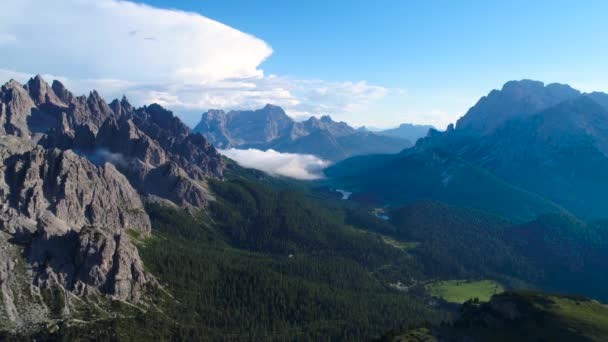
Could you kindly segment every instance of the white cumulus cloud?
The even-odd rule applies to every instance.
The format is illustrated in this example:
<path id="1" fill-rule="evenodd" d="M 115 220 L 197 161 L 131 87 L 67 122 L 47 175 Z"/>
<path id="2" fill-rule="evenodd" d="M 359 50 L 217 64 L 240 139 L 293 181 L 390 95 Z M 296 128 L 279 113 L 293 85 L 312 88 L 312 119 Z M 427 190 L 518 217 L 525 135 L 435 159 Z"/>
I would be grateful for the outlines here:
<path id="1" fill-rule="evenodd" d="M 262 40 L 199 14 L 170 9 L 162 9 L 129 1 L 111 0 L 21 0 L 3 2 L 0 14 L 0 81 L 7 81 L 11 77 L 23 82 L 35 74 L 43 74 L 47 80 L 58 79 L 79 96 L 95 89 L 108 100 L 126 95 L 135 106 L 156 102 L 173 110 L 192 126 L 200 119 L 200 114 L 209 109 L 255 109 L 270 103 L 284 107 L 287 113 L 299 119 L 314 115 L 330 114 L 347 120 L 349 113 L 364 110 L 375 101 L 385 96 L 391 90 L 362 81 L 331 82 L 320 80 L 306 80 L 274 75 L 265 75 L 260 65 L 274 52 L 269 44 Z"/>
<path id="2" fill-rule="evenodd" d="M 229 158 L 234 160 L 243 167 L 254 168 L 270 174 L 305 180 L 312 180 L 322 178 L 322 170 L 329 166 L 329 162 L 312 155 L 289 153 L 283 153 L 270 149 L 265 151 L 254 149 L 233 149 L 221 150 L 219 152 Z"/>
<path id="3" fill-rule="evenodd" d="M 200 15 L 181 11 L 161 9 L 126 1 L 108 0 L 58 0 L 52 1 L 20 0 L 3 3 L 0 18 L 0 32 L 9 32 L 17 43 L 1 46 L 2 68 L 37 73 L 31 68 L 41 68 L 43 72 L 74 78 L 98 78 L 153 82 L 173 80 L 190 81 L 206 81 L 237 77 L 261 76 L 262 72 L 258 67 L 272 52 L 270 46 L 262 40 Z"/>

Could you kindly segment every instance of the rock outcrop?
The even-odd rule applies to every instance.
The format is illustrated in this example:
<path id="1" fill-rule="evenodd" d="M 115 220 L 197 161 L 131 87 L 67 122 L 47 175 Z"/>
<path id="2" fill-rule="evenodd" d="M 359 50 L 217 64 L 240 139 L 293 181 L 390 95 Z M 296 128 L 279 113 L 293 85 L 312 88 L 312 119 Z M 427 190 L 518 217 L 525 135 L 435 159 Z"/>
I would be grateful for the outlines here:
<path id="1" fill-rule="evenodd" d="M 14 80 L 11 80 L 0 88 L 0 134 L 8 134 L 20 136 L 29 136 L 30 133 L 27 122 L 32 110 L 36 106 L 23 86 Z"/>

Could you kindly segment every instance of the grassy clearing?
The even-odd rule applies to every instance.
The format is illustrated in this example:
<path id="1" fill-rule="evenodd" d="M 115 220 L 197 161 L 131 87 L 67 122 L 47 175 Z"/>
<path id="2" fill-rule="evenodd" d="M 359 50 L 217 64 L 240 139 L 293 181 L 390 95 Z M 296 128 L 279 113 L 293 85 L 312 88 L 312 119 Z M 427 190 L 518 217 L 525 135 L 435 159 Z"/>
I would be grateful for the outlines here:
<path id="1" fill-rule="evenodd" d="M 426 285 L 427 292 L 432 296 L 440 298 L 453 303 L 463 303 L 468 300 L 476 298 L 483 302 L 484 301 L 488 301 L 492 295 L 500 293 L 504 291 L 503 287 L 495 281 L 491 280 L 472 281 L 466 280 L 451 280 L 447 281 L 440 281 L 432 283 Z"/>

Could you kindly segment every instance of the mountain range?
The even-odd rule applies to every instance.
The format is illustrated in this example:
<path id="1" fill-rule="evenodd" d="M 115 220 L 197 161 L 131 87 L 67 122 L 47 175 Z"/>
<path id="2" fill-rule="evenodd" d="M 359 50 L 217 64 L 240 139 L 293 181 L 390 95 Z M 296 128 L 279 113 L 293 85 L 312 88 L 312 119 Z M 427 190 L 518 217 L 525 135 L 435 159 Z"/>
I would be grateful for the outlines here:
<path id="1" fill-rule="evenodd" d="M 297 122 L 292 119 L 279 107 L 267 104 L 265 107 L 257 110 L 235 111 L 225 112 L 221 110 L 210 110 L 203 114 L 201 120 L 193 130 L 205 136 L 209 142 L 219 149 L 237 148 L 242 149 L 254 148 L 263 150 L 272 149 L 277 151 L 315 155 L 324 159 L 332 161 L 341 160 L 351 156 L 379 153 L 396 153 L 412 145 L 410 140 L 399 135 L 379 134 L 367 131 L 356 130 L 344 122 L 333 121 L 330 116 L 313 117 L 301 122 Z"/>
<path id="2" fill-rule="evenodd" d="M 426 137 L 418 141 L 416 146 L 399 154 L 374 157 L 362 157 L 344 161 L 326 170 L 334 186 L 355 192 L 354 196 L 374 198 L 381 202 L 402 204 L 419 198 L 433 198 L 466 205 L 510 217 L 529 219 L 536 215 L 562 208 L 585 219 L 602 219 L 608 215 L 608 143 L 608 110 L 605 106 L 608 95 L 601 93 L 586 94 L 562 84 L 545 84 L 537 81 L 524 80 L 507 82 L 500 90 L 494 90 L 479 100 L 455 125 L 451 125 L 445 132 L 433 131 Z M 527 201 L 513 195 L 485 196 L 489 193 L 500 194 L 498 189 L 506 187 L 519 190 L 513 193 L 526 194 Z M 454 162 L 477 170 L 481 176 L 464 179 L 472 172 L 458 173 L 462 166 L 455 166 Z M 408 176 L 416 170 L 422 170 L 413 178 Z M 539 200 L 546 204 L 540 206 L 531 204 Z"/>
<path id="3" fill-rule="evenodd" d="M 243 168 L 219 154 L 214 145 L 260 148 L 266 144 L 310 149 L 308 141 L 319 140 L 315 148 L 324 148 L 320 135 L 364 154 L 366 140 L 396 139 L 354 130 L 327 117 L 295 123 L 278 107 L 268 106 L 261 110 L 235 114 L 209 111 L 205 123 L 225 131 L 205 137 L 192 131 L 171 112 L 156 104 L 135 108 L 124 98 L 107 103 L 96 91 L 77 97 L 56 80 L 50 86 L 38 75 L 23 85 L 11 79 L 0 90 L 0 340 L 369 340 L 398 334 L 447 340 L 516 333 L 549 339 L 559 329 L 575 339 L 603 340 L 605 312 L 597 302 L 578 297 L 519 292 L 497 294 L 485 304 L 475 300 L 475 291 L 463 305 L 429 290 L 433 287 L 492 284 L 491 291 L 528 288 L 579 294 L 606 301 L 608 242 L 606 221 L 581 220 L 579 211 L 600 212 L 602 195 L 605 148 L 605 94 L 581 94 L 565 86 L 547 86 L 529 81 L 510 83 L 506 92 L 494 92 L 460 124 L 443 132 L 432 130 L 413 147 L 394 154 L 378 154 L 348 158 L 326 171 L 330 178 L 319 183 L 294 181 Z M 354 191 L 350 201 L 320 185 L 330 184 Z M 496 109 L 506 119 L 500 124 L 487 123 Z M 570 199 L 555 189 L 557 183 L 575 195 Z M 509 111 L 501 106 L 520 106 L 521 111 Z M 508 328 L 515 319 L 521 331 Z M 580 323 L 581 314 L 594 322 Z M 598 182 L 596 190 L 584 182 Z M 574 204 L 591 202 L 587 209 Z M 345 148 L 335 158 L 346 157 Z"/>

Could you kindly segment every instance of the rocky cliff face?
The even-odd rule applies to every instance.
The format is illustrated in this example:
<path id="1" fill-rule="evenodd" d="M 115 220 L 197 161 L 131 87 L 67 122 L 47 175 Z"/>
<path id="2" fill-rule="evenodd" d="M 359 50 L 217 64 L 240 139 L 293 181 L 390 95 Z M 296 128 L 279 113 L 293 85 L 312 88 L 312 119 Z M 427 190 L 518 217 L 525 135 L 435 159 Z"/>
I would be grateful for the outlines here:
<path id="1" fill-rule="evenodd" d="M 125 98 L 107 104 L 95 90 L 87 96 L 75 96 L 56 80 L 50 87 L 39 75 L 23 85 L 11 80 L 2 87 L 0 95 L 0 133 L 27 137 L 47 148 L 72 149 L 98 163 L 110 162 L 125 175 L 137 191 L 148 198 L 167 200 L 179 205 L 203 207 L 212 199 L 205 180 L 209 177 L 221 178 L 224 166 L 220 154 L 200 135 L 191 133 L 188 127 L 170 112 L 158 105 L 151 105 L 137 109 L 133 108 Z"/>
<path id="2" fill-rule="evenodd" d="M 226 113 L 222 110 L 210 110 L 202 115 L 201 121 L 194 129 L 195 132 L 199 132 L 209 139 L 210 142 L 219 148 L 228 148 L 246 145 L 251 146 L 258 146 L 268 144 L 285 136 L 289 136 L 294 126 L 294 121 L 279 107 L 267 104 L 264 108 L 256 110 L 232 111 Z"/>
<path id="3" fill-rule="evenodd" d="M 43 321 L 53 316 L 52 304 L 41 293 L 45 291 L 61 292 L 63 298 L 60 316 L 68 316 L 73 306 L 71 296 L 98 293 L 137 303 L 141 300 L 142 289 L 148 280 L 136 249 L 126 231 L 131 230 L 144 235 L 150 233 L 150 223 L 138 194 L 129 184 L 128 180 L 109 163 L 99 167 L 71 151 L 47 150 L 22 137 L 2 136 L 0 140 L 0 252 L 0 287 L 2 294 L 1 316 L 8 322 L 16 326 Z"/>
<path id="4" fill-rule="evenodd" d="M 222 158 L 200 134 L 194 134 L 170 112 L 157 105 L 135 109 L 124 99 L 106 103 L 95 90 L 87 96 L 75 96 L 56 80 L 51 87 L 38 75 L 23 85 L 11 80 L 0 88 L 0 322 L 0 328 L 21 328 L 54 320 L 73 317 L 90 298 L 112 298 L 137 304 L 145 302 L 144 287 L 156 281 L 146 273 L 131 236 L 147 236 L 152 228 L 141 199 L 170 201 L 178 205 L 204 207 L 212 198 L 205 182 L 210 177 L 221 178 L 223 166 Z"/>

